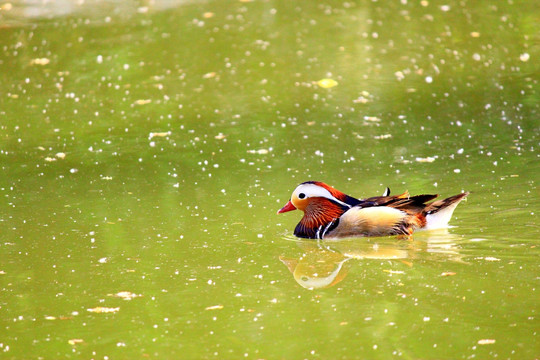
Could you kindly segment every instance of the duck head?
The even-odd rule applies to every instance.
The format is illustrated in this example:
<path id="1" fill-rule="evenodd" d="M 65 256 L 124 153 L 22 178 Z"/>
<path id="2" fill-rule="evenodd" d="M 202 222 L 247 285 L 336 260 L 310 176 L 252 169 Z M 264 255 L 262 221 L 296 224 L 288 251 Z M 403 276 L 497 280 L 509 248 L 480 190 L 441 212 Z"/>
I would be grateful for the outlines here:
<path id="1" fill-rule="evenodd" d="M 362 202 L 337 190 L 324 183 L 315 181 L 310 181 L 300 184 L 293 192 L 290 199 L 285 206 L 278 211 L 278 214 L 298 209 L 304 212 L 304 216 L 296 227 L 294 234 L 299 237 L 308 238 L 322 238 L 322 234 L 337 226 L 337 222 L 340 216 L 351 207 Z"/>

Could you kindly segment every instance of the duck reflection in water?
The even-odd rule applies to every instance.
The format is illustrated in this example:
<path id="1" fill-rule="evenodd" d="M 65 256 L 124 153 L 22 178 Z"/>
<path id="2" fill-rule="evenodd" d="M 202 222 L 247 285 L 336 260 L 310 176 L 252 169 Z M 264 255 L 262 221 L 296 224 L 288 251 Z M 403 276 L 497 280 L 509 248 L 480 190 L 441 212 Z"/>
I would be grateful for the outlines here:
<path id="1" fill-rule="evenodd" d="M 437 231 L 428 231 L 417 233 L 416 239 L 400 240 L 393 238 L 373 238 L 368 241 L 360 241 L 356 239 L 330 240 L 316 242 L 303 240 L 295 241 L 302 250 L 302 254 L 298 257 L 292 257 L 281 255 L 279 258 L 292 274 L 295 281 L 304 288 L 312 290 L 332 287 L 344 280 L 347 276 L 351 267 L 358 261 L 375 260 L 385 260 L 402 263 L 406 268 L 414 267 L 414 261 L 429 254 L 430 258 L 435 261 L 462 261 L 456 243 L 460 238 L 455 235 L 449 234 L 445 228 Z"/>

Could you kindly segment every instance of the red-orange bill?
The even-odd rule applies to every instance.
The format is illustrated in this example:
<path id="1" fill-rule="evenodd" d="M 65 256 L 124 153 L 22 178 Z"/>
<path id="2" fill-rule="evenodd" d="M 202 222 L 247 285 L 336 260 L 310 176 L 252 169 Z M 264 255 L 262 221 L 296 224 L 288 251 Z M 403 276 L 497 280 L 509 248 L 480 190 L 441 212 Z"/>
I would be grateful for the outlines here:
<path id="1" fill-rule="evenodd" d="M 296 210 L 296 207 L 292 204 L 293 203 L 289 200 L 286 205 L 277 212 L 278 214 L 290 211 Z"/>

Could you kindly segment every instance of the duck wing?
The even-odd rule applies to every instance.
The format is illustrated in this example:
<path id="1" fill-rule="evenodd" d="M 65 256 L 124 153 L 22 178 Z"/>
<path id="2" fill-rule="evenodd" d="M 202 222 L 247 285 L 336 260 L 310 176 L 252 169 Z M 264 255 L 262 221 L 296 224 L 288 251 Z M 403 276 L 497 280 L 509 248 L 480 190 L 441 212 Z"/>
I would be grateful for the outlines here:
<path id="1" fill-rule="evenodd" d="M 426 203 L 438 197 L 438 194 L 426 194 L 413 196 L 411 197 L 408 192 L 406 192 L 400 195 L 390 196 L 378 196 L 365 199 L 357 205 L 363 208 L 373 207 L 386 206 L 402 210 L 410 214 L 420 212 L 426 208 Z"/>

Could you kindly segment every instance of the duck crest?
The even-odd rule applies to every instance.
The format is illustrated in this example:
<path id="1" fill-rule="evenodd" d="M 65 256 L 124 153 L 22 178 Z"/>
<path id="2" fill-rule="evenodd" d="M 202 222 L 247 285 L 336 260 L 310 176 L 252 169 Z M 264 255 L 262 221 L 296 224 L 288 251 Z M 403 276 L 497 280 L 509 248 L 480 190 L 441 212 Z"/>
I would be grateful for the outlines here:
<path id="1" fill-rule="evenodd" d="M 319 232 L 327 232 L 337 225 L 337 221 L 342 214 L 349 209 L 348 207 L 338 204 L 331 200 L 322 198 L 312 201 L 308 206 L 303 217 L 296 227 L 294 232 L 295 236 L 306 238 L 322 238 L 322 234 Z"/>

